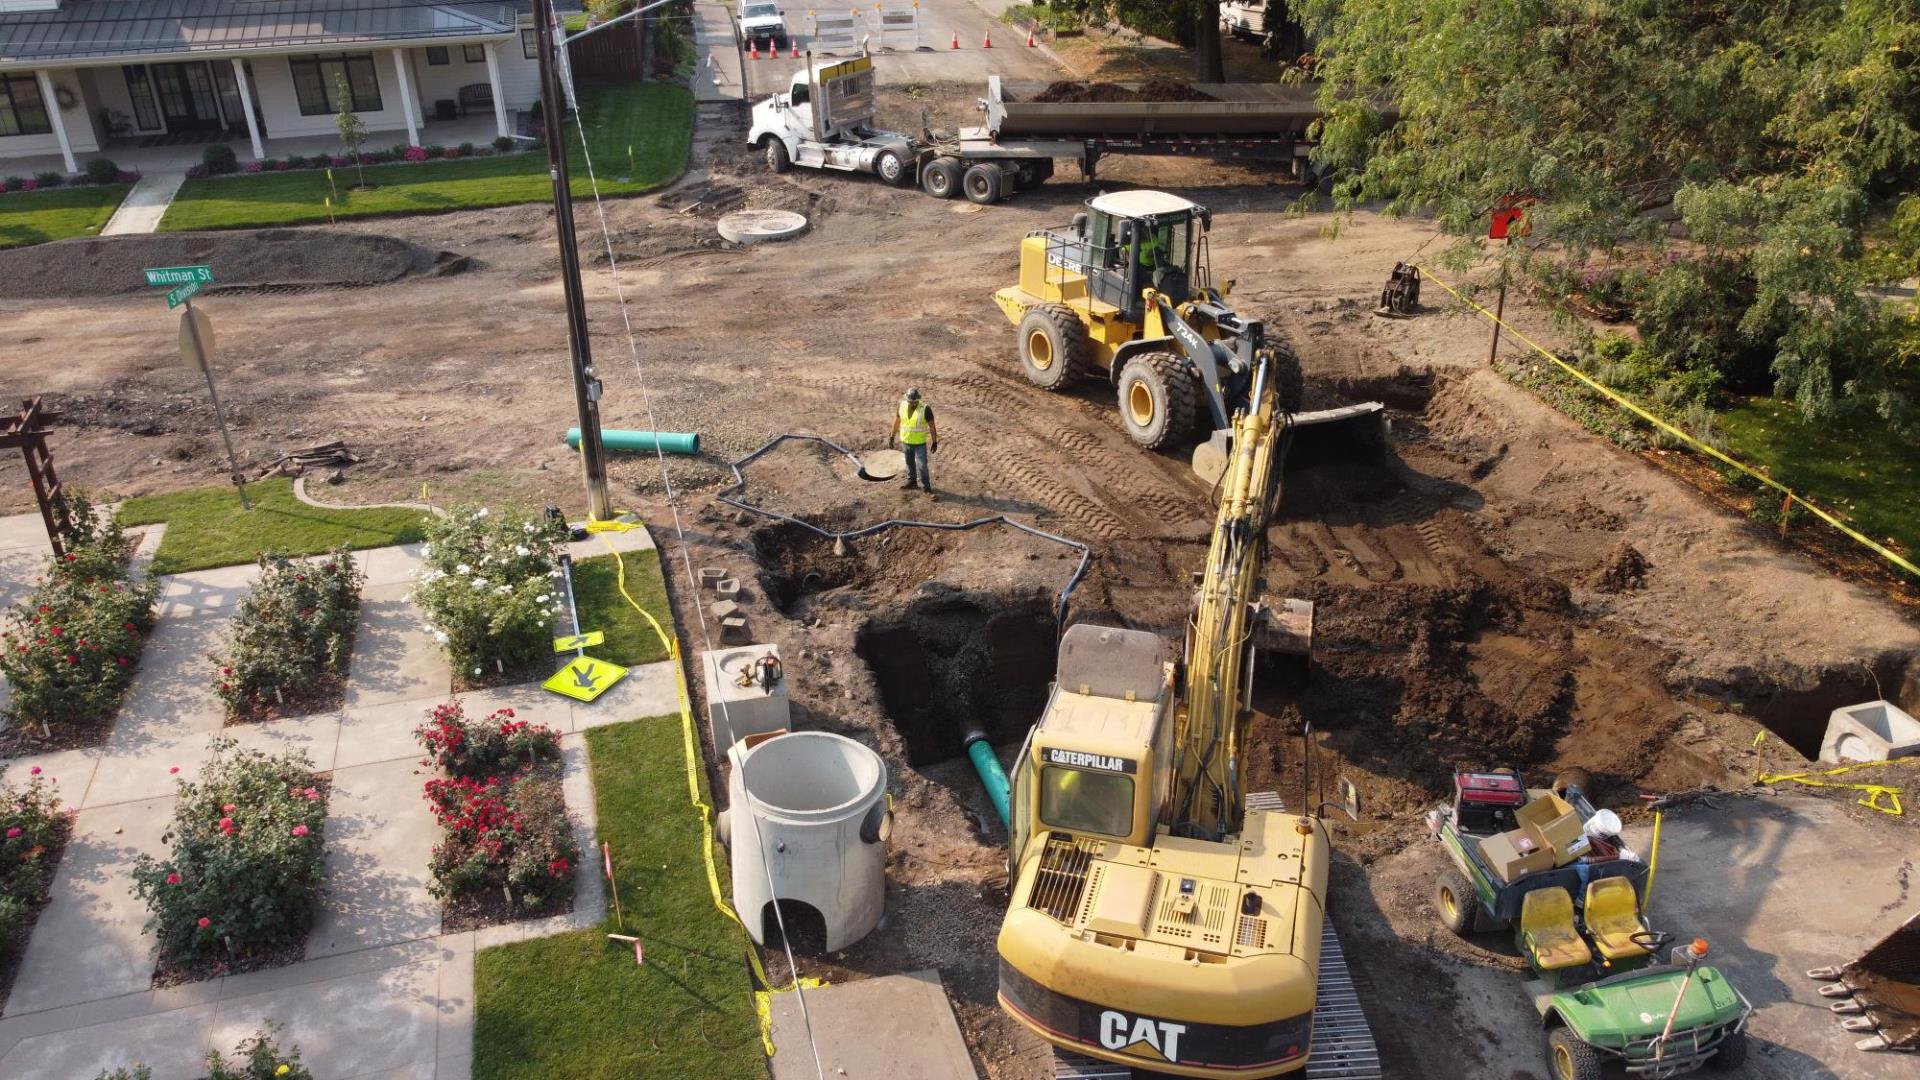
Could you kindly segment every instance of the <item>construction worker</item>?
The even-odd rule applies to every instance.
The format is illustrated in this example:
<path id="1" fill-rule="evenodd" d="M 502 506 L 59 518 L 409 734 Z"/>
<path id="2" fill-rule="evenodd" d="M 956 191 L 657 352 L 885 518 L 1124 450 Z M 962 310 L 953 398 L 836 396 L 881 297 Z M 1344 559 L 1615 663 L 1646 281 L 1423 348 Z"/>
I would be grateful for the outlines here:
<path id="1" fill-rule="evenodd" d="M 938 448 L 938 434 L 931 407 L 926 404 L 918 388 L 910 388 L 900 403 L 890 429 L 888 444 L 891 449 L 897 440 L 905 452 L 907 468 L 907 481 L 902 485 L 903 491 L 924 488 L 930 497 L 934 496 L 929 469 L 929 455 Z"/>

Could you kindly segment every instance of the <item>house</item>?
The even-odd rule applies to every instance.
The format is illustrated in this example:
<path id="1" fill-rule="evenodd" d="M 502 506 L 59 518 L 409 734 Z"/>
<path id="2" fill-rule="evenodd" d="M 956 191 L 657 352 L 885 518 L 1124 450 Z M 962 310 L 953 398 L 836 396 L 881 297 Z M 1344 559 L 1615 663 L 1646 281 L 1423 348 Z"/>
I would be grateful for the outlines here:
<path id="1" fill-rule="evenodd" d="M 0 160 L 57 154 L 68 172 L 78 172 L 81 156 L 117 148 L 233 140 L 256 159 L 268 158 L 271 140 L 334 135 L 343 77 L 347 96 L 369 132 L 403 132 L 409 144 L 423 143 L 422 129 L 472 115 L 458 127 L 462 134 L 512 135 L 514 113 L 528 109 L 540 98 L 535 36 L 528 2 L 416 2 L 412 0 L 0 0 Z"/>

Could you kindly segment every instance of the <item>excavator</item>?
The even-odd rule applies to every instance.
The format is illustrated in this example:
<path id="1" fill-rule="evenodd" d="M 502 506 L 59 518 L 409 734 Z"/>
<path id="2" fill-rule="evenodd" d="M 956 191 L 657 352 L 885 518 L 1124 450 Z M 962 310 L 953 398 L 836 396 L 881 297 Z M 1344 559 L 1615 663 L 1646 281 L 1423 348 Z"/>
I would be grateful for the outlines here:
<path id="1" fill-rule="evenodd" d="M 1139 630 L 1079 623 L 1064 632 L 1049 701 L 1015 760 L 1008 817 L 1010 901 L 998 938 L 1000 1004 L 1014 1019 L 1053 1045 L 1062 1063 L 1082 1059 L 1186 1077 L 1378 1076 L 1378 1058 L 1326 914 L 1330 835 L 1316 804 L 1286 809 L 1276 794 L 1244 791 L 1255 643 L 1275 609 L 1259 595 L 1268 531 L 1279 497 L 1282 466 L 1297 428 L 1281 402 L 1280 371 L 1292 352 L 1279 342 L 1251 354 L 1245 405 L 1228 420 L 1231 454 L 1217 487 L 1220 508 L 1182 644 Z M 1058 1075 L 1117 1075 L 1075 1067 Z"/>

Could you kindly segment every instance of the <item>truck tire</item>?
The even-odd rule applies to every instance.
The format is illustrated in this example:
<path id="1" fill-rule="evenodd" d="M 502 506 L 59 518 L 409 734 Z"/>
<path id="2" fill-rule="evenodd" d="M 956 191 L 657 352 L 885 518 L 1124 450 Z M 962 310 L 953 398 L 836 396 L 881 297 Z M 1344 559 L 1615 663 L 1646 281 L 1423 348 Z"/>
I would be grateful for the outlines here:
<path id="1" fill-rule="evenodd" d="M 920 182 L 924 193 L 938 199 L 947 199 L 952 197 L 959 187 L 961 173 L 959 160 L 950 156 L 941 156 L 934 159 L 921 170 Z"/>
<path id="2" fill-rule="evenodd" d="M 1000 166 L 993 162 L 979 162 L 967 169 L 963 179 L 963 189 L 968 200 L 980 205 L 991 205 L 999 201 L 1007 186 L 1004 172 Z"/>
<path id="3" fill-rule="evenodd" d="M 1116 388 L 1123 426 L 1133 441 L 1148 449 L 1160 449 L 1186 437 L 1194 429 L 1197 392 L 1197 380 L 1185 359 L 1168 352 L 1146 352 L 1131 356 L 1123 367 Z"/>
<path id="4" fill-rule="evenodd" d="M 1476 914 L 1479 904 L 1477 893 L 1463 874 L 1449 868 L 1439 876 L 1435 888 L 1435 906 L 1441 923 L 1456 936 L 1466 937 L 1475 931 L 1477 924 Z"/>
<path id="5" fill-rule="evenodd" d="M 775 136 L 768 136 L 765 140 L 765 150 L 767 163 L 771 172 L 778 174 L 787 172 L 791 166 L 791 159 L 783 141 Z"/>
<path id="6" fill-rule="evenodd" d="M 912 178 L 912 170 L 899 152 L 890 149 L 881 151 L 875 160 L 875 173 L 888 186 L 899 187 L 909 183 Z"/>
<path id="7" fill-rule="evenodd" d="M 1022 369 L 1028 380 L 1037 386 L 1052 391 L 1066 390 L 1091 369 L 1091 342 L 1087 327 L 1067 305 L 1047 304 L 1029 308 L 1019 324 L 1019 353 Z"/>
<path id="8" fill-rule="evenodd" d="M 1706 1068 L 1715 1071 L 1729 1071 L 1740 1068 L 1747 1059 L 1748 1041 L 1745 1032 L 1741 1030 L 1725 1037 L 1714 1054 L 1706 1063 Z"/>
<path id="9" fill-rule="evenodd" d="M 1603 1080 L 1603 1064 L 1599 1052 L 1573 1034 L 1570 1029 L 1563 1025 L 1552 1028 L 1547 1041 L 1547 1070 L 1550 1080 Z"/>

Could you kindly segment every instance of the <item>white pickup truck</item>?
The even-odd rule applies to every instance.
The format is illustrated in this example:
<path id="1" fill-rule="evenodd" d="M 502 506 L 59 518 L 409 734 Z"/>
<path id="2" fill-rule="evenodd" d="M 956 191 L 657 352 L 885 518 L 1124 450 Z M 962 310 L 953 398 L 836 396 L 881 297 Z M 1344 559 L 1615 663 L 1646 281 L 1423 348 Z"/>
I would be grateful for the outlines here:
<path id="1" fill-rule="evenodd" d="M 787 49 L 791 41 L 782 10 L 772 0 L 748 0 L 742 7 L 739 22 L 742 37 L 752 44 L 770 51 Z"/>

